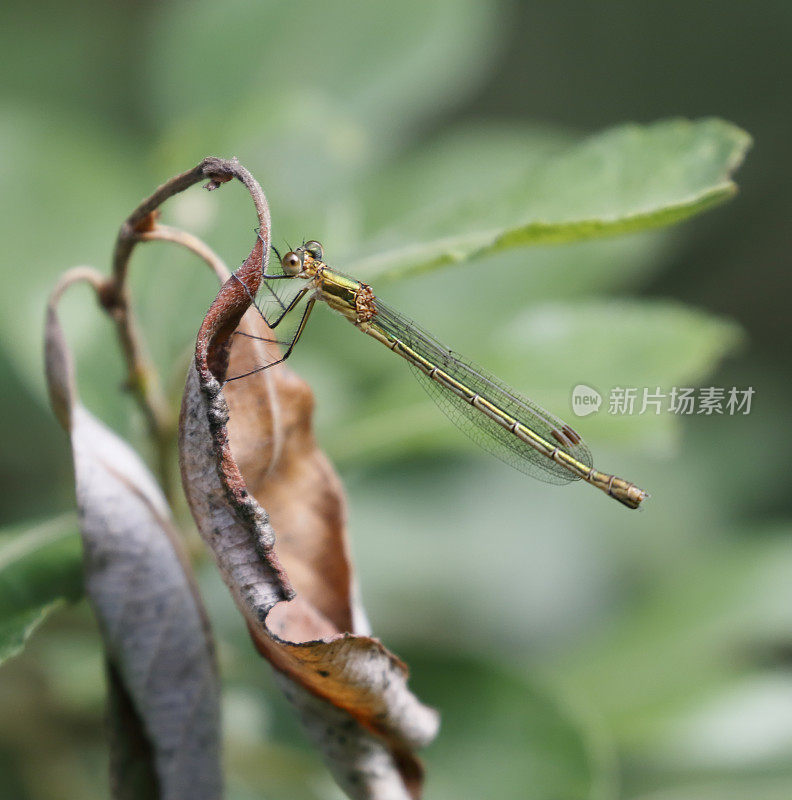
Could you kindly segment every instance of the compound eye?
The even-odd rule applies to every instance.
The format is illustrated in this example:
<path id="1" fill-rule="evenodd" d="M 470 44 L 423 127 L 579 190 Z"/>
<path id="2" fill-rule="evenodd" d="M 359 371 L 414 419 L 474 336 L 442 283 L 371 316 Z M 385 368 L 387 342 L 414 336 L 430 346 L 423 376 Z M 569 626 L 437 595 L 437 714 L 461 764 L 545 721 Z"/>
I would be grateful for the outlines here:
<path id="1" fill-rule="evenodd" d="M 281 262 L 285 273 L 292 275 L 297 275 L 302 269 L 303 265 L 301 257 L 295 251 L 290 251 L 284 255 Z"/>
<path id="2" fill-rule="evenodd" d="M 323 249 L 321 244 L 318 241 L 312 240 L 303 245 L 303 249 L 315 260 L 319 261 L 323 261 Z"/>

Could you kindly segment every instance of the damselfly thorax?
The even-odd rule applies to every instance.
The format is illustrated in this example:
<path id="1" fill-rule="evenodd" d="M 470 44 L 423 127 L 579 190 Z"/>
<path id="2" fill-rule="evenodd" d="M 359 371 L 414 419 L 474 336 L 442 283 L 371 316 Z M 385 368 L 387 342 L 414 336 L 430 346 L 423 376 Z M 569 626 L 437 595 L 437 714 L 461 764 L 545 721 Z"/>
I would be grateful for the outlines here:
<path id="1" fill-rule="evenodd" d="M 390 308 L 377 297 L 370 286 L 333 270 L 323 261 L 323 250 L 318 242 L 310 241 L 284 255 L 280 260 L 283 275 L 264 275 L 264 280 L 303 279 L 305 283 L 288 305 L 282 303 L 279 318 L 268 322 L 270 328 L 276 328 L 288 313 L 304 300 L 305 308 L 296 331 L 280 360 L 251 371 L 257 372 L 287 360 L 302 333 L 315 303 L 321 301 L 409 363 L 429 394 L 454 423 L 482 447 L 523 472 L 548 483 L 563 484 L 578 480 L 589 483 L 630 508 L 638 508 L 648 494 L 633 483 L 594 468 L 590 451 L 578 433 L 557 417 L 507 386 L 494 376 L 450 350 L 409 319 Z M 253 373 L 249 372 L 229 379 L 235 380 Z"/>

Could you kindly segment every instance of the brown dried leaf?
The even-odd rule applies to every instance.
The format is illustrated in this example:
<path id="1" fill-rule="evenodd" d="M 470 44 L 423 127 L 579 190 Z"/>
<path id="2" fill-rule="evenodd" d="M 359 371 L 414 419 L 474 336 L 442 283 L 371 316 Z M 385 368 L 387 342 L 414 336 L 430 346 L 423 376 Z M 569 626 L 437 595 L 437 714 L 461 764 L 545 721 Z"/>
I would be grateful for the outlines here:
<path id="1" fill-rule="evenodd" d="M 308 733 L 320 748 L 339 785 L 353 798 L 419 798 L 423 771 L 413 751 L 431 741 L 437 732 L 438 718 L 407 689 L 407 667 L 369 634 L 365 617 L 356 602 L 345 528 L 346 514 L 342 486 L 331 465 L 317 447 L 311 427 L 313 400 L 309 387 L 282 364 L 220 388 L 227 369 L 238 374 L 272 359 L 265 344 L 243 336 L 229 349 L 231 333 L 241 319 L 240 330 L 269 339 L 272 335 L 253 311 L 242 318 L 260 281 L 262 250 L 260 241 L 248 260 L 222 288 L 199 333 L 195 363 L 187 380 L 180 424 L 180 451 L 184 486 L 194 516 L 247 623 L 257 648 L 280 673 L 283 690 L 296 706 Z"/>
<path id="2" fill-rule="evenodd" d="M 171 525 L 169 508 L 152 476 L 134 451 L 81 406 L 77 398 L 72 361 L 56 312 L 56 304 L 65 282 L 55 293 L 48 309 L 45 338 L 47 380 L 54 410 L 69 435 L 73 453 L 79 520 L 84 546 L 86 589 L 100 625 L 110 667 L 111 715 L 111 780 L 114 797 L 155 798 L 159 800 L 217 800 L 223 795 L 220 761 L 219 694 L 213 647 L 202 607 L 193 587 L 179 541 Z"/>

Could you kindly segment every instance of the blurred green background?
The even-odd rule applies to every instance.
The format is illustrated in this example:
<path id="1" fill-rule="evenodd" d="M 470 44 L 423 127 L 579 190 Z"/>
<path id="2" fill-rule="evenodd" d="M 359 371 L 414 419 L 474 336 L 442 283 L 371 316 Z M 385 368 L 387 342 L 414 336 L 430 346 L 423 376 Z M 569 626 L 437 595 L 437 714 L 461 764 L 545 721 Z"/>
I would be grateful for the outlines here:
<path id="1" fill-rule="evenodd" d="M 3 543 L 30 529 L 57 542 L 75 530 L 68 446 L 47 405 L 40 355 L 44 300 L 60 271 L 83 262 L 105 269 L 119 223 L 152 187 L 208 155 L 237 155 L 264 185 L 273 211 L 274 243 L 319 237 L 331 263 L 349 270 L 369 252 L 367 242 L 410 245 L 430 199 L 442 214 L 461 214 L 465 176 L 485 183 L 530 153 L 550 155 L 578 137 L 624 122 L 716 115 L 748 130 L 756 142 L 737 178 L 741 191 L 731 202 L 675 228 L 569 245 L 541 245 L 374 286 L 392 303 L 574 424 L 591 443 L 598 465 L 633 479 L 653 494 L 643 513 L 628 512 L 588 489 L 546 487 L 481 454 L 436 411 L 400 363 L 327 313 L 317 313 L 291 364 L 317 392 L 317 433 L 346 481 L 358 578 L 376 635 L 411 664 L 413 689 L 443 712 L 442 736 L 426 751 L 428 799 L 490 796 L 536 800 L 785 800 L 792 795 L 792 501 L 788 490 L 790 241 L 792 5 L 782 2 L 495 3 L 449 0 L 426 3 L 81 2 L 64 3 L 8 4 L 0 37 L 7 67 L 2 74 L 3 282 L 1 309 Z M 0 798 L 106 798 L 101 655 L 91 614 L 81 602 L 56 612 L 0 672 Z M 218 577 L 202 562 L 199 576 L 218 639 L 223 670 L 229 799 L 340 797 L 257 657 Z M 194 334 L 216 288 L 207 270 L 165 244 L 138 249 L 132 283 L 148 343 L 176 405 Z M 750 416 L 573 418 L 568 393 L 577 384 L 755 387 Z M 85 290 L 73 291 L 64 306 L 85 405 L 147 453 L 141 418 L 120 387 L 124 373 L 110 328 Z M 235 267 L 252 245 L 253 214 L 241 188 L 206 195 L 196 189 L 166 206 L 165 219 L 202 235 Z M 613 326 L 607 347 L 594 347 L 584 334 L 597 325 Z M 347 436 L 353 420 L 367 436 Z"/>

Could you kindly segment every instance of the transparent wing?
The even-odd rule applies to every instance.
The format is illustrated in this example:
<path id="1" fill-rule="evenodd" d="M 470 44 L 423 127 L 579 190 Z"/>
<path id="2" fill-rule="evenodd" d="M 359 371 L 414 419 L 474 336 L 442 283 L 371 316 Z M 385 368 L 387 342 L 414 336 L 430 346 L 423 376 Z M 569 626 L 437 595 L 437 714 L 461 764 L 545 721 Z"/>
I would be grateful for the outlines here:
<path id="1" fill-rule="evenodd" d="M 378 300 L 375 322 L 388 334 L 400 340 L 467 387 L 588 467 L 592 467 L 592 455 L 580 436 L 561 420 L 530 400 L 522 396 L 477 365 L 463 359 L 417 326 L 413 322 Z M 414 365 L 413 371 L 430 396 L 451 420 L 467 435 L 481 447 L 517 469 L 547 483 L 565 484 L 580 478 L 546 457 L 466 401 L 431 379 Z"/>
<path id="2" fill-rule="evenodd" d="M 287 313 L 290 303 L 305 285 L 303 280 L 282 279 L 263 282 L 252 306 L 235 332 L 231 350 L 231 361 L 227 380 L 237 380 L 256 373 L 281 360 L 295 338 L 305 307 L 305 298 Z"/>
<path id="3" fill-rule="evenodd" d="M 297 279 L 287 279 L 263 280 L 255 301 L 256 306 L 266 322 L 270 325 L 281 316 L 294 297 L 304 286 L 304 281 Z M 277 275 L 281 270 L 276 270 Z"/>

